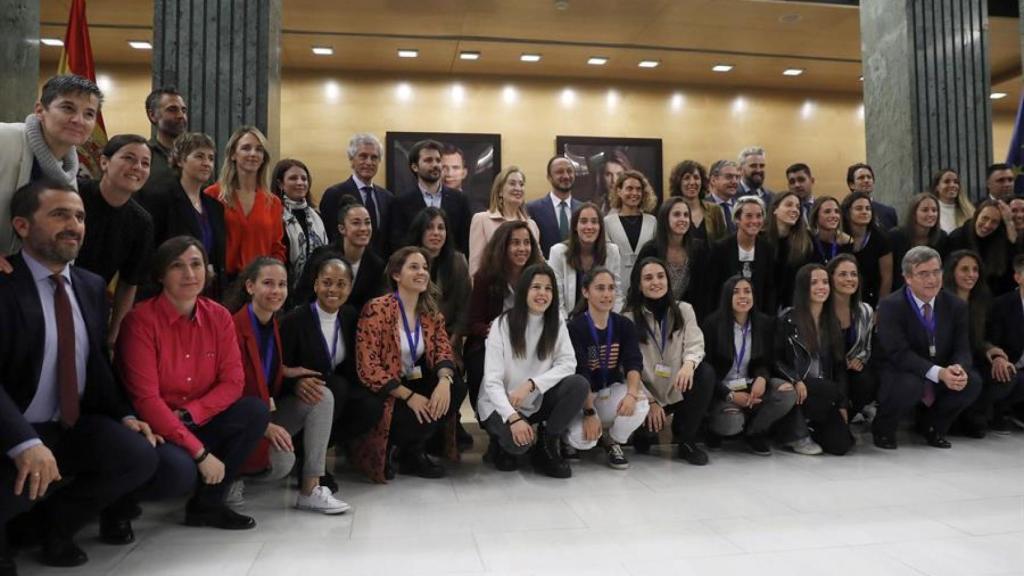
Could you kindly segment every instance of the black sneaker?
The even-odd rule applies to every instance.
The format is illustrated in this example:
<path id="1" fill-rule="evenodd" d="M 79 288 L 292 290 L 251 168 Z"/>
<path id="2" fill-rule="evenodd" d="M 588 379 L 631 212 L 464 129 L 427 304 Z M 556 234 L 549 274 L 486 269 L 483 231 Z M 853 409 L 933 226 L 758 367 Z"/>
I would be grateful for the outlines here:
<path id="1" fill-rule="evenodd" d="M 717 450 L 721 448 L 722 444 L 722 436 L 715 433 L 708 429 L 705 434 L 705 443 L 706 447 L 710 450 Z"/>
<path id="2" fill-rule="evenodd" d="M 493 453 L 492 458 L 496 469 L 500 471 L 510 472 L 518 469 L 518 460 L 517 456 L 506 451 L 499 446 L 496 441 L 493 444 Z"/>
<path id="3" fill-rule="evenodd" d="M 996 415 L 993 419 L 989 427 L 990 430 L 993 434 L 1002 436 L 1011 435 L 1013 428 L 1013 424 L 1009 418 L 1005 415 Z"/>
<path id="4" fill-rule="evenodd" d="M 623 470 L 628 469 L 630 465 L 623 452 L 621 447 L 618 443 L 612 442 L 607 445 L 606 449 L 608 460 L 608 465 L 612 468 L 618 470 Z"/>
<path id="5" fill-rule="evenodd" d="M 767 440 L 762 435 L 747 435 L 745 438 L 748 448 L 752 453 L 761 456 L 771 456 L 772 452 L 771 448 Z"/>
<path id="6" fill-rule="evenodd" d="M 568 460 L 580 460 L 580 455 L 578 450 L 567 443 L 562 441 L 561 446 L 561 454 L 563 459 Z"/>
<path id="7" fill-rule="evenodd" d="M 654 439 L 654 435 L 642 429 L 638 429 L 632 436 L 632 445 L 635 451 L 639 454 L 649 454 Z"/>
<path id="8" fill-rule="evenodd" d="M 709 460 L 707 453 L 702 450 L 693 442 L 680 442 L 677 447 L 677 457 L 687 462 L 692 465 L 699 466 L 703 466 L 707 464 Z"/>

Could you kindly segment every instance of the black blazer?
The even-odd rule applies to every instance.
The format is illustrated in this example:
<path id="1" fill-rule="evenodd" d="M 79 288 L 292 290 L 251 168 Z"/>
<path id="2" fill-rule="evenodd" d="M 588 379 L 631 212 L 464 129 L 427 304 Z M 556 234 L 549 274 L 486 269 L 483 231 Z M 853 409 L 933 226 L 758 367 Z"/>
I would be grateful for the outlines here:
<path id="1" fill-rule="evenodd" d="M 705 341 L 705 362 L 709 362 L 715 372 L 716 389 L 715 396 L 720 399 L 727 397 L 730 391 L 723 381 L 731 370 L 736 354 L 733 327 L 734 322 L 729 311 L 717 311 L 709 316 L 701 325 Z M 748 372 L 751 378 L 763 377 L 769 379 L 773 370 L 774 352 L 772 341 L 775 329 L 773 317 L 755 312 L 750 315 L 751 321 L 751 345 Z"/>
<path id="2" fill-rule="evenodd" d="M 38 437 L 35 431 L 23 416 L 36 393 L 41 370 L 46 337 L 42 306 L 32 275 L 21 254 L 17 253 L 8 258 L 14 270 L 9 274 L 0 274 L 0 451 L 5 452 L 24 441 Z M 88 271 L 72 266 L 70 270 L 74 294 L 88 332 L 89 348 L 86 371 L 86 382 L 80 408 L 81 414 L 102 414 L 118 420 L 132 413 L 131 408 L 113 374 L 106 348 L 106 327 L 109 312 L 102 278 Z"/>
<path id="3" fill-rule="evenodd" d="M 929 340 L 927 332 L 919 320 L 906 295 L 909 287 L 891 293 L 880 301 L 876 316 L 877 320 L 878 346 L 876 350 L 882 369 L 909 373 L 923 378 L 933 365 L 944 366 L 959 364 L 967 371 L 973 366 L 969 335 L 968 305 L 956 296 L 941 290 L 935 298 L 933 314 L 936 322 L 936 358 L 929 358 Z"/>
<path id="4" fill-rule="evenodd" d="M 527 215 L 537 224 L 540 235 L 538 241 L 542 250 L 545 260 L 549 258 L 551 247 L 562 241 L 558 225 L 558 219 L 549 193 L 540 198 L 526 204 Z M 570 207 L 570 216 L 579 210 L 582 203 L 574 198 L 571 198 Z"/>
<path id="5" fill-rule="evenodd" d="M 692 237 L 688 254 L 690 269 L 690 277 L 689 284 L 681 299 L 692 306 L 698 321 L 703 320 L 709 313 L 713 305 L 713 301 L 717 302 L 718 294 L 712 292 L 712 288 L 708 284 L 709 249 L 705 239 Z M 656 240 L 650 240 L 641 247 L 637 254 L 636 263 L 648 257 L 658 257 L 664 260 L 663 256 L 658 256 Z"/>
<path id="6" fill-rule="evenodd" d="M 358 318 L 357 311 L 347 304 L 339 310 L 342 326 L 342 333 L 345 350 L 345 360 L 332 370 L 329 352 L 325 348 L 318 317 L 309 303 L 294 307 L 279 320 L 279 328 L 282 347 L 281 352 L 283 365 L 290 367 L 301 367 L 317 371 L 325 376 L 325 380 L 342 377 L 350 384 L 357 382 L 356 367 L 356 325 Z M 281 393 L 293 394 L 297 379 L 284 378 L 282 382 Z"/>
<path id="7" fill-rule="evenodd" d="M 890 247 L 892 251 L 893 263 L 892 290 L 894 291 L 904 286 L 905 282 L 903 277 L 902 268 L 902 260 L 905 255 L 910 249 L 912 240 L 908 237 L 905 227 L 894 227 L 889 232 Z M 929 246 L 938 251 L 944 262 L 949 252 L 948 243 L 948 236 L 946 232 L 939 230 L 937 241 L 934 245 Z"/>
<path id="8" fill-rule="evenodd" d="M 353 178 L 351 178 L 330 187 L 325 190 L 320 200 L 319 209 L 329 242 L 335 242 L 339 239 L 338 224 L 338 210 L 342 196 L 350 196 L 356 199 L 360 205 L 364 204 L 362 196 Z M 372 231 L 371 247 L 378 256 L 385 258 L 389 255 L 389 233 L 392 205 L 395 196 L 385 188 L 373 184 L 373 194 L 379 215 L 378 228 Z"/>
<path id="9" fill-rule="evenodd" d="M 875 221 L 880 228 L 884 230 L 890 230 L 898 226 L 898 215 L 894 207 L 872 200 L 870 201 Z"/>
<path id="10" fill-rule="evenodd" d="M 386 283 L 383 277 L 385 261 L 371 250 L 366 250 L 363 255 L 359 269 L 346 304 L 353 307 L 357 313 L 361 311 L 366 302 L 375 297 L 380 296 Z M 340 241 L 318 248 L 311 255 L 296 287 L 294 302 L 301 306 L 315 300 L 315 295 L 313 291 L 314 271 L 323 260 L 331 258 L 344 258 L 344 252 Z"/>
<path id="11" fill-rule="evenodd" d="M 1022 301 L 1020 290 L 1015 290 L 1001 296 L 994 301 L 988 319 L 986 332 L 988 341 L 994 345 L 1003 349 L 1007 353 L 1009 362 L 1016 364 L 1024 351 L 1024 305 Z"/>
<path id="12" fill-rule="evenodd" d="M 765 314 L 774 315 L 776 308 L 776 299 L 774 281 L 776 273 L 775 266 L 775 249 L 771 242 L 762 236 L 758 236 L 755 242 L 755 259 L 752 265 L 752 282 L 754 293 L 754 301 L 755 309 Z M 709 296 L 712 307 L 716 307 L 720 301 L 719 294 L 713 291 L 720 291 L 723 284 L 730 277 L 741 273 L 742 267 L 739 258 L 737 235 L 733 233 L 712 245 L 708 266 L 714 279 L 711 283 L 712 292 Z"/>
<path id="13" fill-rule="evenodd" d="M 468 255 L 469 229 L 472 216 L 466 195 L 462 192 L 442 186 L 441 191 L 441 208 L 446 214 L 448 221 L 448 237 L 455 241 L 456 250 Z M 414 219 L 426 206 L 421 192 L 418 187 L 410 191 L 400 194 L 395 198 L 391 215 L 390 248 L 393 251 L 408 245 L 408 234 Z"/>

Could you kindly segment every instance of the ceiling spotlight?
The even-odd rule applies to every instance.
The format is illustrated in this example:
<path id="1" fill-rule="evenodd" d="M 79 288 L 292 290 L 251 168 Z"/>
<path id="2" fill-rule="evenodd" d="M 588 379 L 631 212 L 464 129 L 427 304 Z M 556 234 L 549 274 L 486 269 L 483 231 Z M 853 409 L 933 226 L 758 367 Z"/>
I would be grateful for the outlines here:
<path id="1" fill-rule="evenodd" d="M 728 72 L 732 70 L 734 66 L 730 65 L 720 64 L 712 67 L 713 72 Z"/>
<path id="2" fill-rule="evenodd" d="M 991 99 L 996 100 L 1002 99 L 1006 97 L 1008 93 L 1000 92 L 993 92 L 990 96 Z"/>
<path id="3" fill-rule="evenodd" d="M 332 47 L 318 46 L 314 46 L 312 49 L 313 54 L 317 55 L 326 56 L 333 55 L 334 51 Z"/>
<path id="4" fill-rule="evenodd" d="M 64 45 L 64 43 L 61 39 L 51 38 L 41 38 L 40 41 L 43 45 L 59 47 Z"/>
<path id="5" fill-rule="evenodd" d="M 592 65 L 604 65 L 608 62 L 608 58 L 604 57 L 590 57 L 587 62 L 587 64 Z"/>
<path id="6" fill-rule="evenodd" d="M 555 9 L 561 11 L 567 11 L 570 5 L 568 0 L 555 0 L 554 5 Z"/>
<path id="7" fill-rule="evenodd" d="M 799 76 L 804 73 L 804 69 L 794 68 L 789 68 L 784 70 L 782 74 L 785 76 Z"/>
<path id="8" fill-rule="evenodd" d="M 525 53 L 520 55 L 520 60 L 524 62 L 538 62 L 542 59 L 540 54 L 531 54 Z"/>
<path id="9" fill-rule="evenodd" d="M 469 60 L 474 61 L 480 59 L 480 52 L 476 51 L 462 51 L 459 56 L 461 60 Z"/>
<path id="10" fill-rule="evenodd" d="M 864 81 L 864 76 L 862 75 L 860 76 L 859 77 L 859 81 L 862 82 Z"/>
<path id="11" fill-rule="evenodd" d="M 139 50 L 152 50 L 152 44 L 147 41 L 128 41 L 129 45 L 133 48 Z"/>
<path id="12" fill-rule="evenodd" d="M 418 50 L 414 49 L 398 49 L 398 57 L 403 58 L 418 58 Z"/>
<path id="13" fill-rule="evenodd" d="M 660 62 L 656 60 L 643 60 L 638 63 L 638 67 L 645 68 L 654 68 L 658 66 Z"/>

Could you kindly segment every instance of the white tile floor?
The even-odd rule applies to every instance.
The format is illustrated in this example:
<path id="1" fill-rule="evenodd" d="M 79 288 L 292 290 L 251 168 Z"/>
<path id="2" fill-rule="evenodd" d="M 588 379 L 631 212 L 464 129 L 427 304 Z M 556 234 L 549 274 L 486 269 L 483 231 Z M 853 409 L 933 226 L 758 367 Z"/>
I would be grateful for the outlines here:
<path id="1" fill-rule="evenodd" d="M 92 560 L 79 570 L 45 569 L 24 553 L 18 558 L 20 574 L 215 575 L 486 575 L 735 575 L 910 575 L 955 576 L 1024 574 L 1024 433 L 1012 436 L 973 440 L 954 438 L 952 451 L 935 450 L 905 436 L 898 452 L 885 452 L 863 443 L 848 457 L 806 457 L 778 451 L 770 459 L 750 455 L 731 445 L 711 454 L 711 464 L 700 469 L 671 459 L 668 447 L 656 448 L 653 456 L 631 455 L 633 467 L 624 473 L 608 469 L 601 458 L 586 458 L 574 466 L 574 477 L 566 482 L 538 476 L 528 469 L 503 474 L 480 462 L 483 438 L 446 479 L 432 481 L 402 476 L 388 486 L 370 485 L 350 473 L 341 475 L 341 496 L 354 506 L 345 516 L 327 517 L 291 510 L 295 492 L 276 486 L 249 486 L 244 510 L 257 518 L 257 530 L 239 533 L 181 527 L 182 502 L 147 505 L 145 517 L 135 522 L 137 544 L 119 549 L 98 543 L 94 525 L 78 537 Z"/>

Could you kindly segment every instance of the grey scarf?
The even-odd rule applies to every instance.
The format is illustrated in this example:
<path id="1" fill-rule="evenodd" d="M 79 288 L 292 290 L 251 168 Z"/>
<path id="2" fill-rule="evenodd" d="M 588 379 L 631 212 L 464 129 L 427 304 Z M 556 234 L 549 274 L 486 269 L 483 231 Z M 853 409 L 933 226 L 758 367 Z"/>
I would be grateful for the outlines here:
<path id="1" fill-rule="evenodd" d="M 79 169 L 79 162 L 76 147 L 72 147 L 61 161 L 57 159 L 47 145 L 43 137 L 41 121 L 34 114 L 30 114 L 25 121 L 27 141 L 35 159 L 38 163 L 46 177 L 73 187 L 77 188 L 76 180 Z"/>

